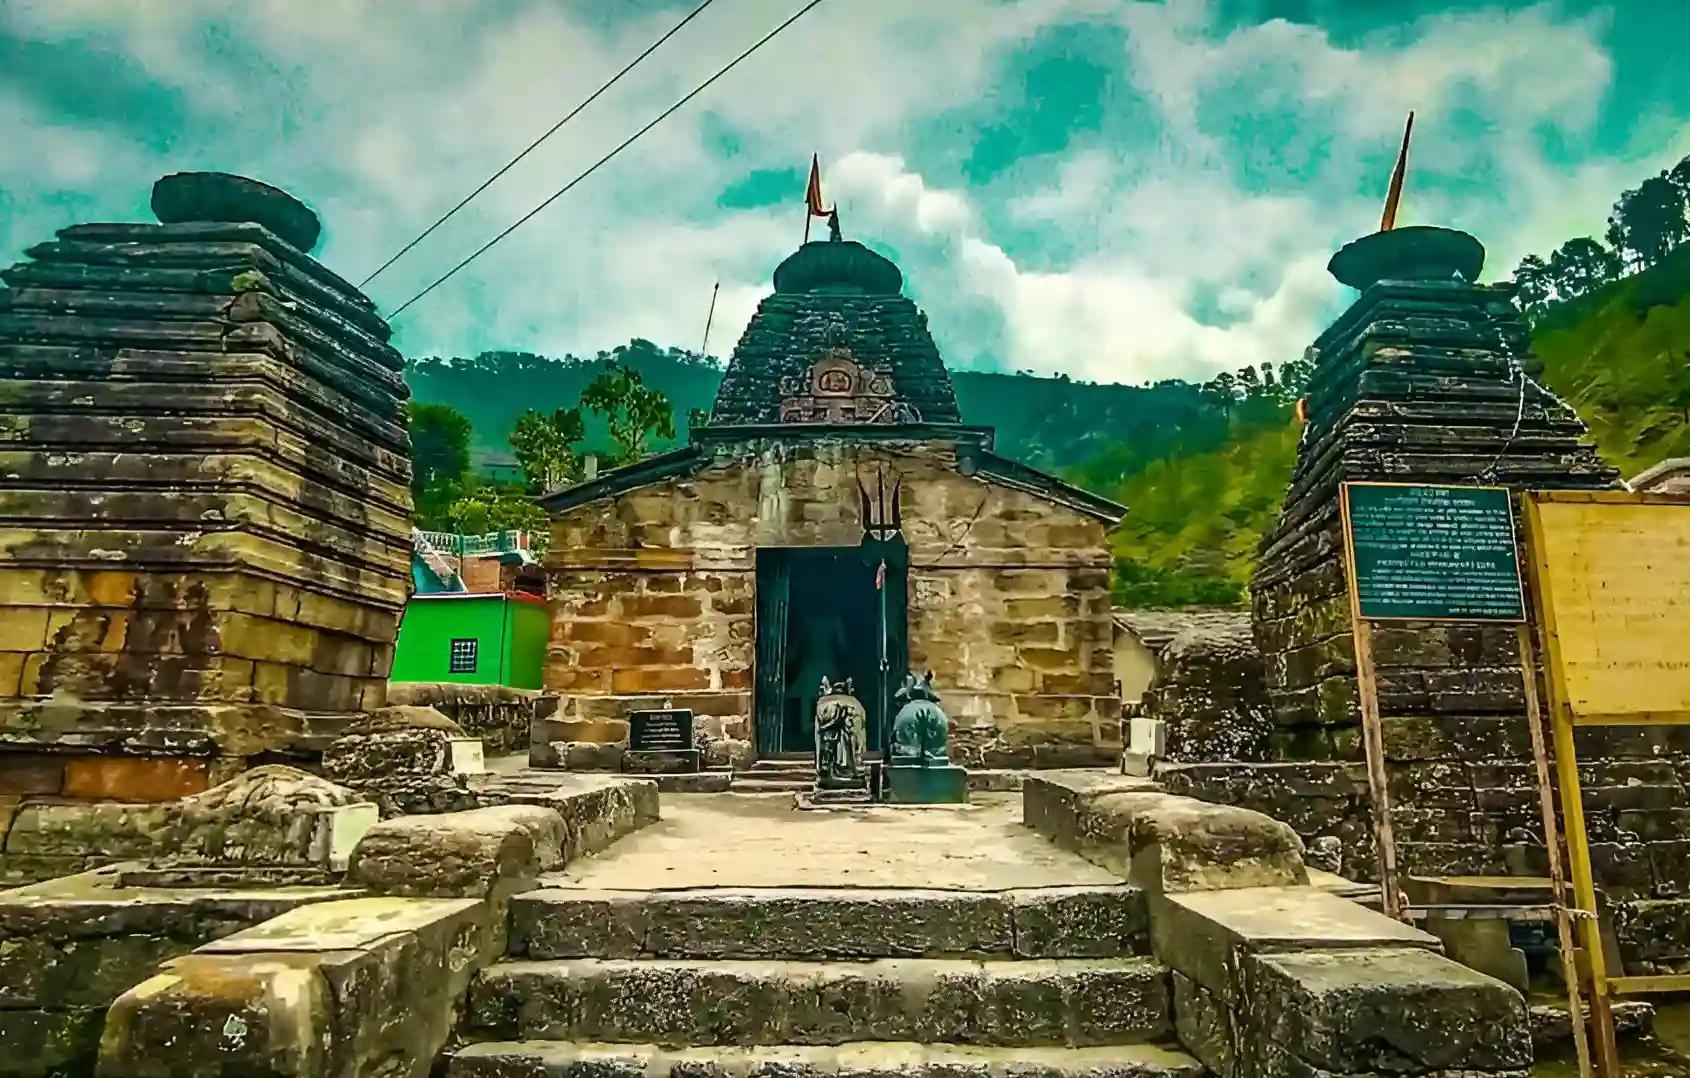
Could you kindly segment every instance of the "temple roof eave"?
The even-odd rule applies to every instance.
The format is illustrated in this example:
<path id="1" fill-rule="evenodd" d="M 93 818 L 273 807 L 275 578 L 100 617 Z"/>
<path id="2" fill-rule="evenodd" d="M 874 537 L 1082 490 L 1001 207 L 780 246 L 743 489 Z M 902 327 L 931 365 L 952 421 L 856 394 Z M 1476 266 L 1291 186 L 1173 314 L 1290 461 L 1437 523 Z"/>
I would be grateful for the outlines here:
<path id="1" fill-rule="evenodd" d="M 993 452 L 994 428 L 946 424 L 919 423 L 862 425 L 824 424 L 760 424 L 711 426 L 694 431 L 689 445 L 605 472 L 594 478 L 549 492 L 538 499 L 541 506 L 554 515 L 579 506 L 616 497 L 669 479 L 693 475 L 717 458 L 713 448 L 757 441 L 794 443 L 846 439 L 862 442 L 947 442 L 956 445 L 962 473 L 1029 494 L 1116 526 L 1125 518 L 1127 507 L 1042 471 Z"/>
<path id="2" fill-rule="evenodd" d="M 554 514 L 585 504 L 622 495 L 640 487 L 652 485 L 666 479 L 693 474 L 709 462 L 709 455 L 693 443 L 633 463 L 604 471 L 594 478 L 554 489 L 539 496 L 537 502 L 544 509 Z"/>
<path id="3" fill-rule="evenodd" d="M 1129 511 L 1127 506 L 1091 492 L 1058 477 L 1009 458 L 987 451 L 976 457 L 977 475 L 1003 486 L 1019 490 L 1102 521 L 1111 528 L 1119 525 Z"/>

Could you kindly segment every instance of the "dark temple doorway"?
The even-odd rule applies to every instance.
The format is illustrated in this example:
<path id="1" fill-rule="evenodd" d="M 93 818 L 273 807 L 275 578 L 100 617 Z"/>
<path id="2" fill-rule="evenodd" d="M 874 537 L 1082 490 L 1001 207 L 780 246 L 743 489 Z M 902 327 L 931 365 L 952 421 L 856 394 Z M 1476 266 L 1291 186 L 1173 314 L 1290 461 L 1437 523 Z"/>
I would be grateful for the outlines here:
<path id="1" fill-rule="evenodd" d="M 879 751 L 890 713 L 891 696 L 907 665 L 907 558 L 902 541 L 883 543 L 868 540 L 860 547 L 767 548 L 757 551 L 755 727 L 757 751 L 761 756 L 808 756 L 814 752 L 814 711 L 822 677 L 851 679 L 855 694 L 867 708 L 869 751 Z"/>

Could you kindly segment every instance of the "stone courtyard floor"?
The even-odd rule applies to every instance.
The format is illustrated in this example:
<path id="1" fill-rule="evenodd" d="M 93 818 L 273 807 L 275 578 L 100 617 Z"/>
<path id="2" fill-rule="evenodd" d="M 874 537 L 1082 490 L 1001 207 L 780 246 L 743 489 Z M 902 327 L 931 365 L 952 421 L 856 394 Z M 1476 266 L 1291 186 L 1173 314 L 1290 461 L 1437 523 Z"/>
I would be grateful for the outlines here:
<path id="1" fill-rule="evenodd" d="M 714 887 L 874 887 L 982 890 L 1118 883 L 1108 872 L 1054 845 L 1022 825 L 1019 793 L 980 793 L 966 806 L 797 810 L 788 796 L 717 794 L 665 795 L 661 803 L 662 820 L 545 879 L 552 886 L 634 890 Z"/>

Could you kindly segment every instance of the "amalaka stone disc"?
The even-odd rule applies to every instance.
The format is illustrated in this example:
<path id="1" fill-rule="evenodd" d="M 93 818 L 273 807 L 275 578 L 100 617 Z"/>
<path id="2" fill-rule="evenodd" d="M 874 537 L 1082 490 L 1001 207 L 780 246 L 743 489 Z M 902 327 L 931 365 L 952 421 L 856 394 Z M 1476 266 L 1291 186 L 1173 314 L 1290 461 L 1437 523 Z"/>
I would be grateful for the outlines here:
<path id="1" fill-rule="evenodd" d="M 321 233 L 320 220 L 311 209 L 285 191 L 251 178 L 219 172 L 183 172 L 165 176 L 154 184 L 151 206 L 158 219 L 165 224 L 199 222 L 253 222 L 261 225 L 298 250 L 308 253 L 315 245 Z"/>

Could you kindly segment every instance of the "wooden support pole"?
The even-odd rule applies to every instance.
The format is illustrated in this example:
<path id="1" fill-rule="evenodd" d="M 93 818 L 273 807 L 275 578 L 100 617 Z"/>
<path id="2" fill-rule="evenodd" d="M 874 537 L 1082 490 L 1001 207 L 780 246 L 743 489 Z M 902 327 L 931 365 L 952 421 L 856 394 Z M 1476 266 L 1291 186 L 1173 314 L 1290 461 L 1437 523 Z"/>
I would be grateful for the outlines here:
<path id="1" fill-rule="evenodd" d="M 1536 652 L 1530 623 L 1522 622 L 1517 627 L 1527 721 L 1531 741 L 1542 816 L 1548 868 L 1564 980 L 1567 990 L 1570 1023 L 1580 1078 L 1593 1078 L 1589 1022 L 1591 1018 L 1583 1003 L 1582 977 L 1566 877 L 1562 862 L 1560 829 L 1556 814 L 1554 788 L 1539 696 Z"/>
<path id="2" fill-rule="evenodd" d="M 1551 723 L 1575 905 L 1572 910 L 1581 952 L 1579 964 L 1588 978 L 1583 987 L 1589 996 L 1589 1027 L 1595 1078 L 1622 1078 L 1608 987 L 1596 893 L 1583 808 L 1572 722 L 1557 699 L 1551 706 Z"/>
<path id="3" fill-rule="evenodd" d="M 1578 766 L 1572 710 L 1568 703 L 1546 551 L 1539 500 L 1552 495 L 1526 491 L 1519 497 L 1525 520 L 1526 549 L 1533 601 L 1546 655 L 1548 713 L 1573 901 L 1568 911 L 1579 946 L 1573 957 L 1580 973 L 1579 987 L 1588 998 L 1587 1021 L 1594 1078 L 1622 1078 L 1605 960 Z"/>
<path id="4" fill-rule="evenodd" d="M 1372 652 L 1372 626 L 1368 620 L 1355 616 L 1352 620 L 1362 718 L 1363 741 L 1374 822 L 1383 911 L 1392 918 L 1403 919 L 1404 915 L 1392 821 L 1376 676 Z"/>
<path id="5" fill-rule="evenodd" d="M 1351 628 L 1355 655 L 1364 751 L 1374 826 L 1377 861 L 1380 879 L 1382 909 L 1387 915 L 1400 920 L 1404 917 L 1403 902 L 1398 880 L 1397 853 L 1394 840 L 1376 674 L 1373 657 L 1371 623 L 1361 615 L 1360 597 L 1356 579 L 1356 560 L 1353 547 L 1349 485 L 1340 488 L 1340 506 L 1346 550 L 1346 576 L 1350 602 Z"/>

